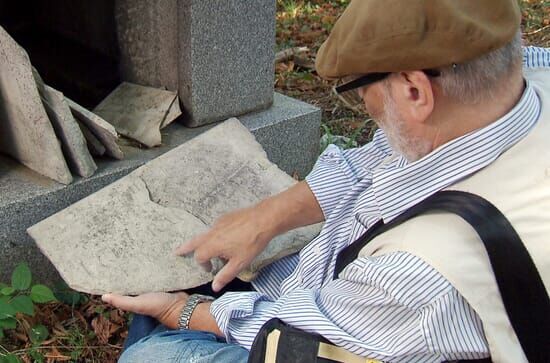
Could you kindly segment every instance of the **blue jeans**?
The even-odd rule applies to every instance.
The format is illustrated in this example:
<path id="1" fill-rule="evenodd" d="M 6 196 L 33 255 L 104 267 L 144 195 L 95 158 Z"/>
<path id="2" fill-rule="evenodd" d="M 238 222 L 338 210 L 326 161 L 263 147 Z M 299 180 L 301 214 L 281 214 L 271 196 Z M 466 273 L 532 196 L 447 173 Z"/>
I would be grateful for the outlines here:
<path id="1" fill-rule="evenodd" d="M 128 337 L 125 344 L 125 349 L 118 362 L 127 363 L 152 362 L 157 363 L 180 362 L 184 363 L 191 362 L 199 363 L 220 362 L 241 362 L 246 363 L 248 359 L 248 350 L 236 344 L 231 344 L 211 333 L 191 330 L 171 330 L 160 324 L 155 319 L 145 316 L 136 314 L 132 321 Z"/>

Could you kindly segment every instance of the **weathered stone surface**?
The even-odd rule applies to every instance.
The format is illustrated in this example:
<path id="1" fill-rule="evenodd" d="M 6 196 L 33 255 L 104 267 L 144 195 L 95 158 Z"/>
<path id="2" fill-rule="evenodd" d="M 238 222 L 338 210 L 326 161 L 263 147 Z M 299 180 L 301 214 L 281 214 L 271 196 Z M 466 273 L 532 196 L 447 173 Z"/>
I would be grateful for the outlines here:
<path id="1" fill-rule="evenodd" d="M 121 134 L 139 142 L 149 147 L 157 146 L 161 144 L 161 136 L 160 129 L 177 97 L 175 92 L 137 85 L 132 83 L 124 82 L 118 87 L 93 110 L 95 114 L 101 117 L 114 126 L 117 131 Z M 166 121 L 168 123 L 174 119 Z"/>
<path id="2" fill-rule="evenodd" d="M 67 166 L 59 143 L 40 99 L 32 72 L 32 68 L 27 54 L 9 35 L 4 29 L 0 26 L 0 151 L 11 156 L 33 170 L 52 179 L 64 184 L 72 182 L 72 176 Z"/>
<path id="3" fill-rule="evenodd" d="M 84 177 L 89 177 L 98 169 L 87 147 L 86 141 L 62 93 L 46 85 L 43 89 L 41 96 L 48 115 L 56 133 L 62 144 L 62 150 L 71 169 L 78 175 Z"/>
<path id="4" fill-rule="evenodd" d="M 105 154 L 106 150 L 102 143 L 98 140 L 88 128 L 81 122 L 77 120 L 77 122 L 86 141 L 89 150 L 92 155 L 97 156 L 102 156 Z"/>
<path id="5" fill-rule="evenodd" d="M 81 106 L 75 102 L 67 98 L 66 99 L 74 116 L 74 117 L 84 124 L 104 146 L 106 149 L 106 155 L 119 160 L 124 158 L 124 155 L 117 143 L 118 135 L 114 127 L 97 115 Z"/>
<path id="6" fill-rule="evenodd" d="M 168 291 L 189 288 L 210 281 L 212 275 L 201 270 L 190 257 L 173 256 L 173 249 L 184 241 L 205 230 L 215 219 L 231 210 L 249 205 L 289 187 L 295 181 L 268 160 L 265 153 L 246 128 L 235 119 L 231 119 L 137 169 L 129 175 L 30 228 L 28 232 L 43 252 L 53 263 L 70 286 L 78 290 L 94 293 L 115 292 L 127 294 L 134 294 L 150 291 Z M 310 226 L 293 231 L 278 238 L 261 258 L 253 263 L 253 270 L 246 273 L 249 277 L 276 255 L 281 256 L 298 250 L 318 233 L 320 226 Z"/>
<path id="7" fill-rule="evenodd" d="M 178 67 L 179 33 L 179 23 L 186 23 L 189 19 L 178 19 L 177 0 L 116 0 L 114 9 L 120 55 L 120 67 L 123 79 L 127 81 L 147 86 L 160 88 L 165 87 L 172 91 L 178 91 Z"/>

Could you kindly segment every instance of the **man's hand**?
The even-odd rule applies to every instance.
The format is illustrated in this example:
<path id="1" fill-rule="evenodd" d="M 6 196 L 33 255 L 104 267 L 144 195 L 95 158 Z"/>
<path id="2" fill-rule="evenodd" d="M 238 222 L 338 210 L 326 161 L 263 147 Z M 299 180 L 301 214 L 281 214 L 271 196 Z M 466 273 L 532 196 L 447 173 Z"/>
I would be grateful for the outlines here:
<path id="1" fill-rule="evenodd" d="M 275 230 L 271 228 L 268 213 L 261 210 L 262 206 L 259 206 L 243 209 L 227 214 L 216 221 L 209 231 L 194 238 L 176 249 L 175 253 L 179 255 L 185 255 L 194 251 L 194 259 L 208 271 L 212 268 L 210 262 L 212 258 L 218 257 L 227 262 L 223 268 L 217 273 L 212 284 L 212 290 L 218 291 L 231 281 L 244 269 L 248 266 L 256 256 L 262 252 L 274 236 Z"/>
<path id="2" fill-rule="evenodd" d="M 172 329 L 177 329 L 180 314 L 188 299 L 188 295 L 184 292 L 174 293 L 166 293 L 158 292 L 156 293 L 148 293 L 134 297 L 111 294 L 106 294 L 102 296 L 102 300 L 122 310 L 150 316 L 156 319 L 164 325 Z"/>
<path id="3" fill-rule="evenodd" d="M 218 257 L 226 261 L 226 265 L 217 273 L 212 284 L 213 291 L 219 291 L 251 263 L 254 258 L 260 254 L 274 237 L 295 228 L 320 222 L 324 220 L 324 215 L 314 195 L 305 181 L 296 184 L 287 190 L 275 196 L 269 198 L 252 207 L 227 214 L 218 220 L 209 231 L 185 243 L 176 249 L 175 254 L 184 255 L 194 252 L 195 260 L 209 270 L 211 269 L 210 259 Z"/>
<path id="4" fill-rule="evenodd" d="M 185 292 L 169 293 L 155 292 L 157 293 L 148 293 L 134 297 L 117 295 L 118 294 L 106 294 L 101 297 L 103 301 L 123 310 L 153 317 L 162 324 L 171 329 L 179 329 L 179 319 L 182 310 L 186 304 L 189 296 Z M 194 330 L 207 331 L 223 337 L 223 333 L 219 329 L 214 317 L 210 313 L 210 302 L 205 302 L 197 305 L 192 314 L 189 324 L 189 328 Z"/>

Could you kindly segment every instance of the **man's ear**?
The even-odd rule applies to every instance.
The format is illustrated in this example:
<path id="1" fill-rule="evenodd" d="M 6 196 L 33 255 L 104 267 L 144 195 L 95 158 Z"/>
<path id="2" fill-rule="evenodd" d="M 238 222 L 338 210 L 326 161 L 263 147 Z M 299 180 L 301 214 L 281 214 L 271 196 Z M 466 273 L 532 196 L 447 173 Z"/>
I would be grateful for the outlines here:
<path id="1" fill-rule="evenodd" d="M 434 90 L 428 76 L 423 71 L 408 71 L 401 72 L 392 78 L 392 92 L 393 98 L 399 108 L 402 116 L 409 122 L 415 124 L 421 124 L 425 123 L 432 113 L 434 109 Z"/>

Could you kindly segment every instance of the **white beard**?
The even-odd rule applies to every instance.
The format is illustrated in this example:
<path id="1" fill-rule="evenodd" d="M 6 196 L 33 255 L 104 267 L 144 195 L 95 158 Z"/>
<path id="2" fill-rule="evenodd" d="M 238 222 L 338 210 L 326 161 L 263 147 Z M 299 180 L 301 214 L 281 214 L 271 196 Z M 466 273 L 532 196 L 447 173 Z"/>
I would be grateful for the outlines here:
<path id="1" fill-rule="evenodd" d="M 397 153 L 405 157 L 410 163 L 420 159 L 431 152 L 431 145 L 428 140 L 424 140 L 417 136 L 411 136 L 407 131 L 406 124 L 401 120 L 403 119 L 391 95 L 390 89 L 386 88 L 384 91 L 384 110 L 382 115 L 376 120 L 379 126 L 384 132 L 392 149 Z"/>

